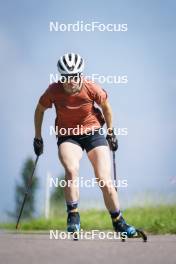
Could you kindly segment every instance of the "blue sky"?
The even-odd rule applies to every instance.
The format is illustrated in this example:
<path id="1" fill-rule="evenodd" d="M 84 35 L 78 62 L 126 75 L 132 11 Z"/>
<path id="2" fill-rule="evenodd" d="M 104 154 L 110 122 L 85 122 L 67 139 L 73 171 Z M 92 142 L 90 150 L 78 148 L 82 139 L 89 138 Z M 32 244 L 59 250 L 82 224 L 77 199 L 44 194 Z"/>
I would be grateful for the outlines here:
<path id="1" fill-rule="evenodd" d="M 14 204 L 14 190 L 15 182 L 20 179 L 20 173 L 24 160 L 29 156 L 34 157 L 32 142 L 34 137 L 33 116 L 35 107 L 41 94 L 48 86 L 50 73 L 57 73 L 56 65 L 58 59 L 63 53 L 71 51 L 80 53 L 86 60 L 85 74 L 98 73 L 102 75 L 128 75 L 128 85 L 121 85 L 103 84 L 102 87 L 107 90 L 114 114 L 114 126 L 128 127 L 129 136 L 119 136 L 119 150 L 117 155 L 118 169 L 118 176 L 122 179 L 127 179 L 129 185 L 127 190 L 121 191 L 121 200 L 124 207 L 141 194 L 152 193 L 151 197 L 159 196 L 168 197 L 175 193 L 176 184 L 170 182 L 176 178 L 175 164 L 176 132 L 175 118 L 176 114 L 175 100 L 176 90 L 176 76 L 175 72 L 176 66 L 175 54 L 176 38 L 175 1 L 169 1 L 86 1 L 52 1 L 17 1 L 13 2 L 7 1 L 1 4 L 0 19 L 0 45 L 1 95 L 0 100 L 1 122 L 1 129 L 0 133 L 1 143 L 0 153 L 1 159 L 0 211 L 3 218 L 5 209 L 13 210 Z M 49 136 L 48 127 L 53 124 L 55 113 L 53 109 L 46 112 L 43 128 L 43 136 L 45 143 L 45 153 L 39 160 L 38 173 L 40 181 L 40 189 L 38 195 L 38 208 L 42 208 L 44 201 L 44 189 L 46 173 L 50 171 L 55 176 L 64 172 L 57 158 L 57 147 L 54 137 Z M 49 32 L 49 21 L 57 21 L 61 23 L 75 23 L 80 20 L 86 23 L 94 21 L 105 23 L 128 24 L 128 32 Z M 90 190 L 81 190 L 82 206 L 85 201 L 96 200 L 99 204 L 103 205 L 101 193 L 95 188 L 90 196 Z M 86 178 L 93 177 L 93 172 L 85 155 L 81 163 L 80 175 Z"/>

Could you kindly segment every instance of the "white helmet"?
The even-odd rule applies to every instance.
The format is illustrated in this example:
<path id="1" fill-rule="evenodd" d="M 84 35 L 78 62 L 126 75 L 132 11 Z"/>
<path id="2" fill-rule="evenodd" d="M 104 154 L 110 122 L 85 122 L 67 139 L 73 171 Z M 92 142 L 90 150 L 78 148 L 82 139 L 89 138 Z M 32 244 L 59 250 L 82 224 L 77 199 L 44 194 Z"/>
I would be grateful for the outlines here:
<path id="1" fill-rule="evenodd" d="M 59 71 L 61 75 L 68 75 L 82 73 L 84 68 L 84 61 L 82 57 L 78 54 L 72 53 L 68 53 L 60 57 L 60 58 L 57 64 L 58 70 Z"/>

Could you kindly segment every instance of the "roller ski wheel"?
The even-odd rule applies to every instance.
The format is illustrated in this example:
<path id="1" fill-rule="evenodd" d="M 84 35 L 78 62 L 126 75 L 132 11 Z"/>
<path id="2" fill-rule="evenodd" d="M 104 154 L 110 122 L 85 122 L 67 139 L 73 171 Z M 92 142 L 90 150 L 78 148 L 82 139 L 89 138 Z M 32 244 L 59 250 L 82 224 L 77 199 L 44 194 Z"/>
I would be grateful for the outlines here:
<path id="1" fill-rule="evenodd" d="M 79 239 L 79 232 L 73 232 L 72 235 L 72 237 L 74 241 L 78 241 Z"/>
<path id="2" fill-rule="evenodd" d="M 142 238 L 145 243 L 147 241 L 147 237 L 145 233 L 141 229 L 137 229 L 133 226 L 128 225 L 122 216 L 123 215 L 119 215 L 118 217 L 112 219 L 112 223 L 115 231 L 121 233 L 121 239 L 124 243 L 125 242 L 127 238 Z"/>
<path id="3" fill-rule="evenodd" d="M 69 232 L 67 231 L 69 235 L 69 239 L 73 240 L 74 241 L 78 241 L 79 239 L 79 231 L 75 231 Z"/>
<path id="4" fill-rule="evenodd" d="M 136 230 L 135 234 L 126 238 L 123 237 L 121 237 L 121 241 L 124 242 L 128 239 L 127 238 L 138 238 L 142 238 L 143 242 L 147 242 L 147 236 L 143 230 L 141 229 L 134 229 Z"/>

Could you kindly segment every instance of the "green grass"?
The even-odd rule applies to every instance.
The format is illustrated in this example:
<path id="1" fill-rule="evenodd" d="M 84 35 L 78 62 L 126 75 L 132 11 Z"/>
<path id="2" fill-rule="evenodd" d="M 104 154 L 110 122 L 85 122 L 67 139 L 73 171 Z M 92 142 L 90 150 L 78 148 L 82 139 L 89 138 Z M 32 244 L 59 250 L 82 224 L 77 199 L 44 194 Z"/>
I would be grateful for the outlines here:
<path id="1" fill-rule="evenodd" d="M 139 208 L 141 207 L 130 208 L 123 211 L 123 215 L 127 222 L 137 227 L 143 228 L 146 232 L 154 234 L 164 234 L 168 233 L 172 234 L 176 234 L 176 205 L 162 205 L 155 207 L 145 207 Z M 80 212 L 81 216 L 81 226 L 83 230 L 90 230 L 94 229 L 103 230 L 111 230 L 112 228 L 111 220 L 107 211 L 102 211 L 94 209 L 92 210 L 82 211 Z M 62 213 L 54 218 L 47 220 L 43 218 L 35 219 L 28 221 L 21 220 L 20 230 L 24 230 L 28 231 L 35 230 L 49 230 L 51 229 L 66 230 L 66 213 Z M 1 223 L 0 226 L 1 229 L 11 229 L 11 230 L 15 229 L 15 223 Z"/>

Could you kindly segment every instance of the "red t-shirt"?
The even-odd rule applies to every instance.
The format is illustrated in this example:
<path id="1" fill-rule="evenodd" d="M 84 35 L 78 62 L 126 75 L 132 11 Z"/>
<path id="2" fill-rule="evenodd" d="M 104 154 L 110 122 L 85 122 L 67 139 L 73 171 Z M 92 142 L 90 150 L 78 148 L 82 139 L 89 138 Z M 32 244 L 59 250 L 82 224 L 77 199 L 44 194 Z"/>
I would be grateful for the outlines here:
<path id="1" fill-rule="evenodd" d="M 107 94 L 105 90 L 104 90 L 98 85 L 88 80 L 83 79 L 82 87 L 80 92 L 72 95 L 67 94 L 64 90 L 61 82 L 56 83 L 52 83 L 40 98 L 39 102 L 43 107 L 47 108 L 51 108 L 54 103 L 56 111 L 56 117 L 55 124 L 58 128 L 58 135 L 70 135 L 74 135 L 72 129 L 80 127 L 79 134 L 82 134 L 95 128 L 100 128 L 103 120 L 103 116 L 101 116 L 101 112 L 97 112 L 94 106 L 94 101 L 100 106 L 107 98 Z M 63 129 L 67 130 L 66 134 L 65 133 Z"/>

